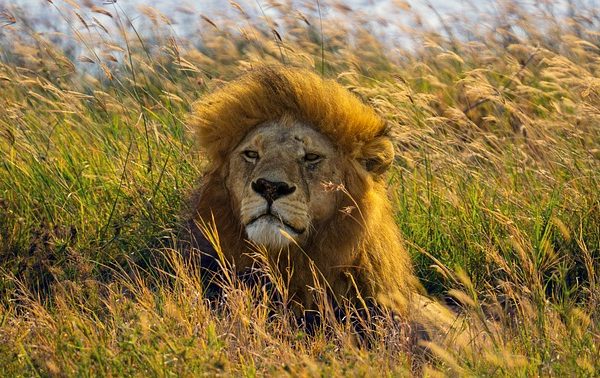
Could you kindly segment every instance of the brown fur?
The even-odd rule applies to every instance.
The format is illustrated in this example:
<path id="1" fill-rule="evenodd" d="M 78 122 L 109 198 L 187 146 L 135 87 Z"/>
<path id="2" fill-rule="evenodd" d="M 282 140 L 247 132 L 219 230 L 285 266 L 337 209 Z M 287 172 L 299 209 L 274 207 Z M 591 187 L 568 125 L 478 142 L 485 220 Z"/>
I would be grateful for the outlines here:
<path id="1" fill-rule="evenodd" d="M 383 173 L 392 162 L 393 148 L 386 134 L 384 121 L 371 109 L 334 81 L 324 80 L 310 72 L 288 68 L 270 67 L 252 72 L 202 99 L 195 107 L 190 123 L 197 134 L 201 146 L 210 158 L 210 165 L 192 202 L 192 221 L 215 222 L 223 252 L 239 271 L 253 263 L 248 254 L 251 250 L 231 196 L 232 188 L 227 186 L 228 157 L 249 132 L 260 125 L 275 120 L 284 129 L 290 119 L 303 122 L 329 138 L 342 153 L 339 161 L 332 162 L 342 173 L 343 189 L 338 186 L 332 205 L 343 211 L 335 211 L 333 216 L 312 224 L 313 231 L 301 245 L 291 244 L 286 250 L 293 273 L 290 282 L 290 289 L 296 301 L 306 308 L 315 308 L 308 289 L 314 282 L 310 266 L 312 261 L 326 281 L 336 299 L 371 298 L 401 314 L 405 314 L 425 326 L 444 323 L 444 329 L 448 329 L 454 318 L 447 309 L 421 295 L 422 289 L 413 272 L 409 256 L 404 248 L 388 197 Z M 196 237 L 203 238 L 196 227 Z"/>

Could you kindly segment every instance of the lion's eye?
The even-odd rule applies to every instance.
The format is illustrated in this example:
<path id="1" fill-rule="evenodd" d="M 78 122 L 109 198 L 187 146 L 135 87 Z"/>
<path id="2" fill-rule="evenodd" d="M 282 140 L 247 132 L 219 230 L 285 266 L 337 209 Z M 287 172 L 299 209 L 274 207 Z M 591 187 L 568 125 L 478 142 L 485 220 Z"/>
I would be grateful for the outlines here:
<path id="1" fill-rule="evenodd" d="M 316 162 L 321 159 L 321 156 L 318 155 L 313 153 L 308 153 L 304 156 L 304 160 L 307 162 L 311 162 L 312 163 Z"/>
<path id="2" fill-rule="evenodd" d="M 246 150 L 242 153 L 245 158 L 249 160 L 254 160 L 258 159 L 259 155 L 258 152 L 251 150 Z"/>

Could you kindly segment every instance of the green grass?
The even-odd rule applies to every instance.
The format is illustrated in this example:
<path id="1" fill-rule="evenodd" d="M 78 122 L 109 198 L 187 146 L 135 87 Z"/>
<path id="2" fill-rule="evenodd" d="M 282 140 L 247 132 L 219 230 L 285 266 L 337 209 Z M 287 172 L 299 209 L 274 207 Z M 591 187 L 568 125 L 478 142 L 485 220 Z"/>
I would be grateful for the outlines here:
<path id="1" fill-rule="evenodd" d="M 244 375 L 408 375 L 416 364 L 426 374 L 518 376 L 595 376 L 600 370 L 600 104 L 598 15 L 593 9 L 579 8 L 569 23 L 537 9 L 503 6 L 491 20 L 511 19 L 517 27 L 489 29 L 468 18 L 459 21 L 472 35 L 439 35 L 418 26 L 407 32 L 418 47 L 390 49 L 370 34 L 360 13 L 339 8 L 345 19 L 323 18 L 321 29 L 318 10 L 300 6 L 301 16 L 284 5 L 267 19 L 246 18 L 234 4 L 235 17 L 200 20 L 200 35 L 177 36 L 166 22 L 148 9 L 127 14 L 116 5 L 103 8 L 111 17 L 93 10 L 55 2 L 48 5 L 55 20 L 71 29 L 67 34 L 41 33 L 45 21 L 26 18 L 13 10 L 1 16 L 9 22 L 0 31 L 0 215 L 0 361 L 4 375 Z M 227 302 L 216 308 L 206 303 L 195 267 L 177 248 L 181 214 L 187 195 L 200 175 L 205 162 L 184 122 L 192 101 L 252 65 L 276 62 L 312 68 L 338 80 L 375 107 L 390 122 L 397 145 L 397 161 L 389 176 L 390 196 L 396 207 L 397 220 L 422 282 L 432 295 L 456 301 L 473 321 L 489 320 L 492 345 L 474 351 L 434 346 L 425 360 L 403 326 L 385 318 L 375 326 L 370 349 L 356 343 L 347 324 L 331 324 L 327 331 L 310 337 L 291 322 L 292 313 L 272 305 L 265 294 L 231 283 Z M 84 26 L 75 12 L 88 24 L 104 22 L 107 30 Z M 271 32 L 277 26 L 280 39 Z"/>

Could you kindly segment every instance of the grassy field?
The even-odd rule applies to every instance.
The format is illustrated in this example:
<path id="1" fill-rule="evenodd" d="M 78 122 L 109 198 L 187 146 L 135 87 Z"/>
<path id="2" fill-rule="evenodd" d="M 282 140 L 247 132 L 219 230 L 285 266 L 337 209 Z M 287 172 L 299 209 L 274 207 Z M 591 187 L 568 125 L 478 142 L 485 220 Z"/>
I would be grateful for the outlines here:
<path id="1" fill-rule="evenodd" d="M 478 17 L 439 18 L 440 30 L 430 30 L 420 22 L 423 17 L 438 17 L 435 8 L 420 13 L 400 0 L 390 19 L 405 20 L 402 43 L 395 43 L 379 21 L 336 1 L 227 3 L 227 13 L 210 15 L 179 9 L 188 23 L 176 25 L 149 6 L 125 11 L 118 3 L 92 7 L 91 2 L 47 1 L 48 17 L 36 18 L 12 6 L 0 11 L 0 365 L 5 376 L 159 376 L 182 375 L 403 376 L 408 374 L 507 376 L 598 376 L 600 367 L 600 13 L 579 3 L 555 12 L 549 4 L 525 8 L 512 1 L 495 2 L 495 14 Z M 390 195 L 397 209 L 397 219 L 419 276 L 431 294 L 452 303 L 474 322 L 497 325 L 488 330 L 492 344 L 474 351 L 431 345 L 426 355 L 393 319 L 378 320 L 367 348 L 352 337 L 348 324 L 331 324 L 311 336 L 293 323 L 289 311 L 270 304 L 265 294 L 233 282 L 221 307 L 208 304 L 196 268 L 177 248 L 181 210 L 205 163 L 184 121 L 192 101 L 253 65 L 279 63 L 310 68 L 337 79 L 375 108 L 390 122 L 397 144 L 397 161 L 389 177 Z"/>

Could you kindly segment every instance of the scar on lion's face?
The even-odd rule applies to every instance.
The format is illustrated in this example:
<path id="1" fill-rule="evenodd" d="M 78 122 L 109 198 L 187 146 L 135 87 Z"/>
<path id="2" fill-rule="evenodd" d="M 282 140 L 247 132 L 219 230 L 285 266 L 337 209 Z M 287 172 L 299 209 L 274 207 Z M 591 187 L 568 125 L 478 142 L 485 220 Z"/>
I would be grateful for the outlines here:
<path id="1" fill-rule="evenodd" d="M 283 119 L 261 125 L 247 135 L 230 156 L 227 186 L 231 192 L 234 211 L 238 212 L 241 221 L 249 240 L 272 249 L 280 249 L 292 243 L 303 244 L 309 236 L 315 223 L 332 216 L 339 208 L 338 193 L 325 190 L 322 182 L 333 182 L 341 185 L 343 177 L 339 164 L 343 156 L 328 138 L 307 125 L 296 121 Z"/>

